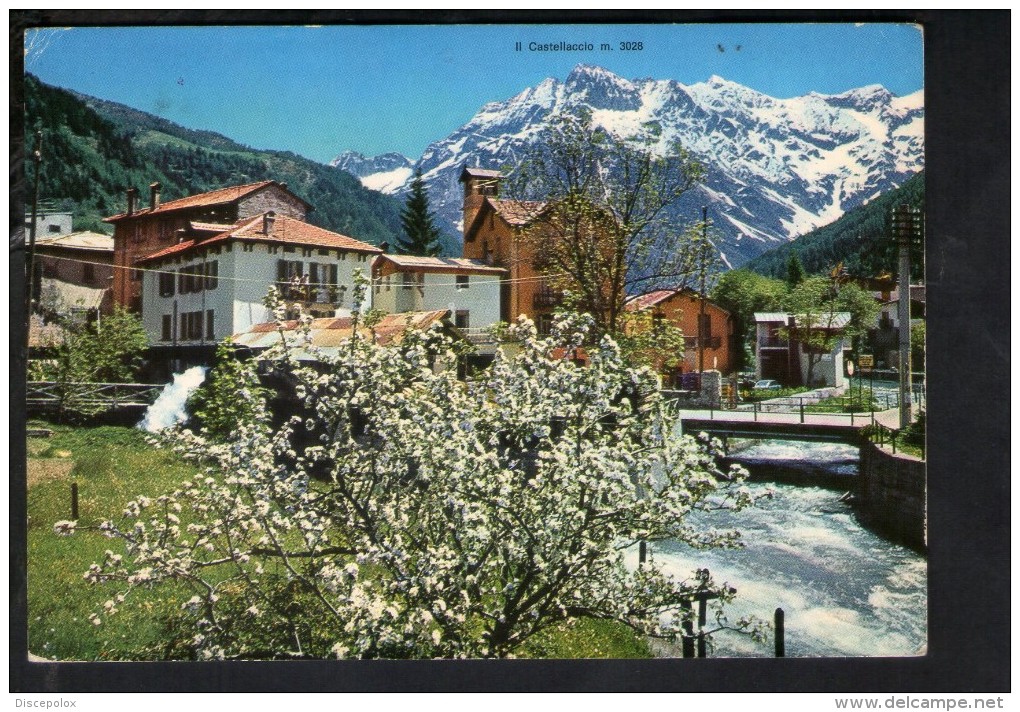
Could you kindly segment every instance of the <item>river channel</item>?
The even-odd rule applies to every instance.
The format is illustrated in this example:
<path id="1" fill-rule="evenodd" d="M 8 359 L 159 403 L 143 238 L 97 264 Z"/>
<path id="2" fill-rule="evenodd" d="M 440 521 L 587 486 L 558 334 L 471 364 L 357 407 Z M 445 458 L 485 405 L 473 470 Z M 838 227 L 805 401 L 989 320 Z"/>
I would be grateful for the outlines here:
<path id="1" fill-rule="evenodd" d="M 927 636 L 927 562 L 923 554 L 887 540 L 860 524 L 851 505 L 843 500 L 856 474 L 857 449 L 842 445 L 771 441 L 739 444 L 730 455 L 749 464 L 753 473 L 750 487 L 756 495 L 771 489 L 775 495 L 753 508 L 734 514 L 712 515 L 711 521 L 716 527 L 740 529 L 745 547 L 737 550 L 696 551 L 678 542 L 659 543 L 652 549 L 653 556 L 667 571 L 687 578 L 696 568 L 708 568 L 716 580 L 737 588 L 737 599 L 727 610 L 730 621 L 749 614 L 771 622 L 776 607 L 784 608 L 787 657 L 903 656 L 924 655 Z M 744 636 L 724 631 L 715 635 L 711 657 L 772 656 L 773 645 L 757 643 Z M 808 483 L 813 479 L 802 475 L 804 471 L 824 471 L 825 488 Z M 770 477 L 770 466 L 777 478 Z"/>

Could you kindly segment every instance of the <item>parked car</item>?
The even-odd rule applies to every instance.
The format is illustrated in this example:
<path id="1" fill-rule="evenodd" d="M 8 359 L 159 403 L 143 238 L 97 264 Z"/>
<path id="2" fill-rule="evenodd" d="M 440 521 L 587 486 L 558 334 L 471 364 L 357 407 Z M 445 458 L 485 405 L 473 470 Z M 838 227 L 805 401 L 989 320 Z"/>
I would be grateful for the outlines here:
<path id="1" fill-rule="evenodd" d="M 762 379 L 754 383 L 753 388 L 755 390 L 779 390 L 782 388 L 781 384 L 774 380 L 768 379 Z"/>
<path id="2" fill-rule="evenodd" d="M 756 381 L 754 372 L 738 373 L 737 375 L 738 385 L 740 389 L 751 389 Z"/>

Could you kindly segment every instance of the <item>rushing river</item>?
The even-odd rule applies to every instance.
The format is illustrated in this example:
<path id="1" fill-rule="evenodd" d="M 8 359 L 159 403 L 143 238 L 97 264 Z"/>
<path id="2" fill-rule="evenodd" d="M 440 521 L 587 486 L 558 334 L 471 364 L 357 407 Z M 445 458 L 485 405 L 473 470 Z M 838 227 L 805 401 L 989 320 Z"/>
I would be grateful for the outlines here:
<path id="1" fill-rule="evenodd" d="M 886 540 L 859 524 L 851 505 L 840 500 L 850 487 L 834 489 L 801 484 L 772 483 L 752 480 L 751 489 L 759 495 L 771 487 L 775 497 L 739 514 L 711 518 L 716 526 L 741 530 L 746 547 L 740 550 L 696 551 L 679 543 L 656 544 L 652 554 L 668 571 L 688 577 L 695 568 L 708 568 L 716 580 L 737 588 L 737 599 L 728 610 L 731 621 L 748 614 L 770 621 L 777 606 L 785 610 L 786 656 L 903 656 L 924 654 L 927 636 L 927 567 L 924 555 Z M 769 460 L 831 470 L 837 481 L 855 473 L 857 451 L 849 446 L 779 442 L 767 442 L 744 448 L 735 457 L 753 462 L 755 471 L 761 471 Z M 716 635 L 711 657 L 772 655 L 772 647 L 725 631 Z"/>

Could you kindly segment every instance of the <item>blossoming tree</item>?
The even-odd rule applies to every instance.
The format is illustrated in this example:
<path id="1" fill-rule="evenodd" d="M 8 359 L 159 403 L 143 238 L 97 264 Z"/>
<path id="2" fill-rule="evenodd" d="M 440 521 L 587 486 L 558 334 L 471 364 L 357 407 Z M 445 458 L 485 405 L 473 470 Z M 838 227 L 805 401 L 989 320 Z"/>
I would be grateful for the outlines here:
<path id="1" fill-rule="evenodd" d="M 297 339 L 266 353 L 263 360 L 293 385 L 297 413 L 275 429 L 265 411 L 238 422 L 231 441 L 222 444 L 184 430 L 174 434 L 174 446 L 205 463 L 207 471 L 172 494 L 129 502 L 120 520 L 103 522 L 99 529 L 125 546 L 90 568 L 88 580 L 120 582 L 121 590 L 92 621 L 96 624 L 130 602 L 133 590 L 173 582 L 192 588 L 180 610 L 178 652 L 200 658 L 383 657 L 503 657 L 515 655 L 531 637 L 548 628 L 585 617 L 619 621 L 645 635 L 672 638 L 680 635 L 692 594 L 708 590 L 719 595 L 717 624 L 726 625 L 721 608 L 732 592 L 701 575 L 682 580 L 661 570 L 654 558 L 637 563 L 637 542 L 676 539 L 699 547 L 738 545 L 736 533 L 707 530 L 688 521 L 693 511 L 745 506 L 751 502 L 740 472 L 721 473 L 705 444 L 675 432 L 650 371 L 627 368 L 611 338 L 587 348 L 589 366 L 549 355 L 570 352 L 584 341 L 592 320 L 575 315 L 561 318 L 549 338 L 540 338 L 528 320 L 506 329 L 507 344 L 492 366 L 471 382 L 457 381 L 454 370 L 437 368 L 452 345 L 438 332 L 408 333 L 397 346 L 379 346 L 366 328 L 330 356 Z M 242 378 L 255 389 L 253 364 Z M 62 521 L 57 531 L 70 532 L 75 525 Z"/>

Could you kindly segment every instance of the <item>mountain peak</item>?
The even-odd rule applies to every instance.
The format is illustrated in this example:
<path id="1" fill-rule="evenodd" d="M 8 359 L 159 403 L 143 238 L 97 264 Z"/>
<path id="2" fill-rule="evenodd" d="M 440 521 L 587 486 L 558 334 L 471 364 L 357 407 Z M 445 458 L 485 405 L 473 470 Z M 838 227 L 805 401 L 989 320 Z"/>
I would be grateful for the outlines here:
<path id="1" fill-rule="evenodd" d="M 578 64 L 568 76 L 564 84 L 564 89 L 571 103 L 588 105 L 594 109 L 607 109 L 621 111 L 635 110 L 642 105 L 638 88 L 631 82 L 599 66 Z"/>
<path id="2" fill-rule="evenodd" d="M 649 125 L 656 126 L 655 151 L 666 152 L 679 143 L 706 167 L 709 179 L 670 209 L 668 218 L 682 225 L 706 203 L 720 233 L 720 247 L 729 265 L 736 266 L 754 255 L 837 218 L 846 210 L 882 192 L 924 167 L 923 95 L 887 102 L 882 86 L 863 87 L 838 97 L 821 96 L 778 99 L 717 75 L 690 86 L 673 79 L 625 79 L 598 65 L 579 63 L 562 82 L 550 77 L 511 98 L 486 103 L 469 121 L 425 150 L 419 162 L 430 183 L 430 199 L 438 216 L 452 226 L 462 219 L 463 190 L 457 180 L 463 165 L 515 166 L 541 142 L 554 115 L 590 110 L 594 124 L 620 137 L 646 139 Z M 361 177 L 366 186 L 386 177 L 393 191 L 400 173 L 378 167 L 378 175 Z"/>

